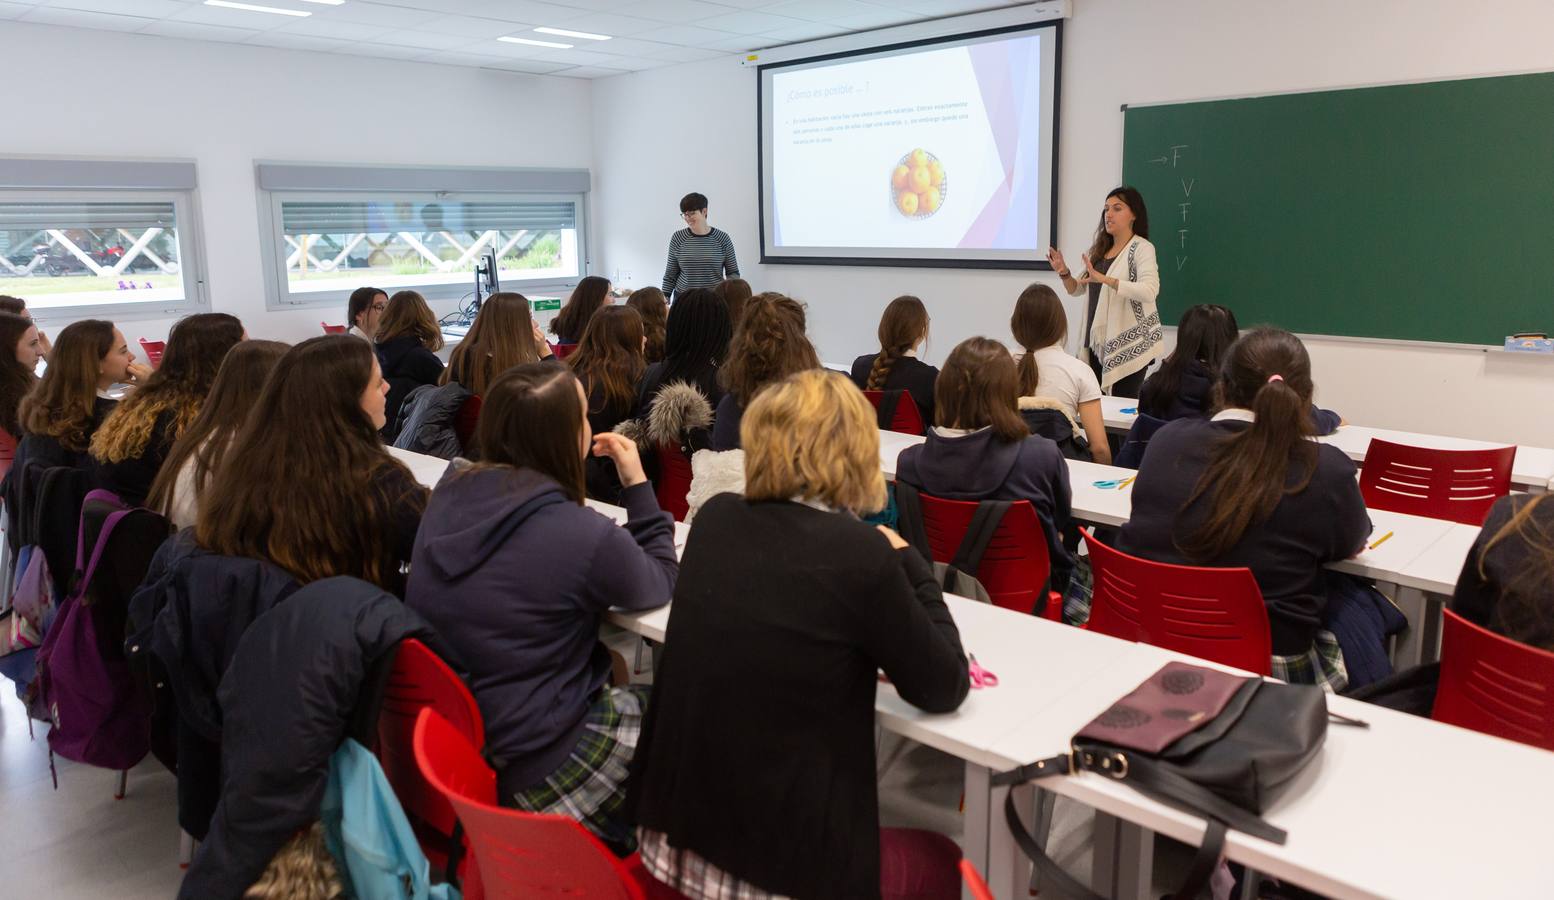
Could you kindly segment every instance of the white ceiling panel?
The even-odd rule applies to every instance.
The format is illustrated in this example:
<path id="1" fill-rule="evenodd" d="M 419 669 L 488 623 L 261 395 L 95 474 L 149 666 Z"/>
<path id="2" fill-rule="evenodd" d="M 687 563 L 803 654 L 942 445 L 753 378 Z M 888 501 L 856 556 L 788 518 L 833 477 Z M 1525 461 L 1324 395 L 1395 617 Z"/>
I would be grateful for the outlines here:
<path id="1" fill-rule="evenodd" d="M 593 78 L 727 56 L 736 53 L 933 18 L 1019 4 L 996 0 L 349 0 L 337 5 L 288 0 L 251 1 L 310 13 L 303 18 L 205 6 L 201 0 L 0 0 L 0 18 L 88 29 L 140 32 L 169 38 L 221 42 L 495 69 L 505 71 Z M 607 35 L 613 40 L 597 41 L 535 35 L 532 30 L 540 25 Z M 502 35 L 574 43 L 570 51 L 497 42 Z"/>

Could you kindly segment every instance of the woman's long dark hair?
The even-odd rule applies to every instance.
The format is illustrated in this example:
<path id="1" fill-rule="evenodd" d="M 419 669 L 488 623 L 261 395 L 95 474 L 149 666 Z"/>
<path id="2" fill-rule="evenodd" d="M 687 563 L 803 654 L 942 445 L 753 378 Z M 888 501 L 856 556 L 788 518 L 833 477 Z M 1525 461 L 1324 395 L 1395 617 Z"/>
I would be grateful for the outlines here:
<path id="1" fill-rule="evenodd" d="M 865 386 L 865 390 L 883 390 L 895 362 L 926 337 L 929 329 L 929 317 L 923 302 L 917 296 L 903 295 L 890 302 L 882 315 L 877 332 L 881 348 L 870 370 Z"/>
<path id="2" fill-rule="evenodd" d="M 396 592 L 403 586 L 394 546 L 394 523 L 425 509 L 426 491 L 420 487 L 392 497 L 384 490 L 382 476 L 385 469 L 399 469 L 402 484 L 414 483 L 410 472 L 384 449 L 377 428 L 362 407 L 362 397 L 372 380 L 375 354 L 367 343 L 351 335 L 330 335 L 309 339 L 290 349 L 276 364 L 222 464 L 223 472 L 240 473 L 241 477 L 215 477 L 200 498 L 196 535 L 200 546 L 215 553 L 269 560 L 305 583 L 336 575 L 351 575 Z"/>
<path id="3" fill-rule="evenodd" d="M 1240 334 L 1234 312 L 1224 306 L 1200 303 L 1186 310 L 1179 321 L 1174 349 L 1162 364 L 1161 370 L 1149 379 L 1148 401 L 1141 394 L 1140 407 L 1153 407 L 1156 397 L 1163 404 L 1169 405 L 1180 392 L 1183 375 L 1194 361 L 1202 365 L 1212 374 L 1219 371 L 1226 354 Z M 1147 414 L 1154 415 L 1149 409 L 1143 409 Z"/>
<path id="4" fill-rule="evenodd" d="M 152 485 L 146 506 L 169 516 L 180 471 L 188 460 L 194 459 L 192 489 L 196 497 L 202 494 L 212 475 L 218 471 L 232 443 L 232 438 L 248 420 L 269 374 L 291 346 L 284 343 L 264 340 L 248 340 L 232 348 L 223 361 L 209 395 L 196 419 L 174 445 Z"/>
<path id="5" fill-rule="evenodd" d="M 166 439 L 173 442 L 186 431 L 199 413 L 228 351 L 242 340 L 245 328 L 237 317 L 223 313 L 206 313 L 188 316 L 175 324 L 169 335 L 161 363 L 144 385 L 136 389 L 118 405 L 92 437 L 91 454 L 98 461 L 114 463 L 141 456 L 146 450 L 158 418 L 166 411 L 174 414 Z"/>
<path id="6" fill-rule="evenodd" d="M 731 326 L 726 305 L 713 291 L 706 289 L 692 289 L 676 300 L 669 312 L 667 323 L 664 372 L 660 381 L 664 384 L 680 381 L 694 384 L 717 367 L 725 359 L 731 337 Z"/>
<path id="7" fill-rule="evenodd" d="M 1024 351 L 1017 365 L 1019 396 L 1034 396 L 1039 385 L 1039 370 L 1034 356 L 1035 352 L 1066 341 L 1068 328 L 1065 310 L 1055 291 L 1047 285 L 1031 284 L 1019 295 L 1011 320 L 1011 332 Z"/>
<path id="8" fill-rule="evenodd" d="M 720 377 L 724 386 L 742 407 L 748 405 L 760 389 L 793 373 L 820 367 L 819 359 L 805 333 L 806 315 L 802 305 L 785 295 L 770 292 L 753 296 L 744 304 L 742 325 L 730 345 L 729 360 L 721 369 Z"/>
<path id="9" fill-rule="evenodd" d="M 532 469 L 558 482 L 569 499 L 581 505 L 585 496 L 585 477 L 581 441 L 584 422 L 576 377 L 565 367 L 535 363 L 511 369 L 495 380 L 484 397 L 474 441 L 479 450 L 481 466 L 499 465 Z"/>
<path id="10" fill-rule="evenodd" d="M 744 279 L 735 278 L 722 281 L 713 289 L 728 307 L 732 333 L 737 334 L 743 319 L 745 307 L 754 293 L 750 284 Z"/>
<path id="11" fill-rule="evenodd" d="M 642 318 L 646 340 L 644 354 L 647 364 L 655 363 L 664 359 L 668 308 L 667 300 L 661 290 L 655 286 L 635 290 L 627 299 L 627 306 L 636 309 Z"/>
<path id="12" fill-rule="evenodd" d="M 1135 219 L 1132 230 L 1135 235 L 1147 239 L 1149 235 L 1149 226 L 1147 210 L 1141 193 L 1133 186 L 1119 186 L 1108 194 L 1106 199 L 1119 198 L 1133 212 Z M 1105 230 L 1105 214 L 1103 210 L 1093 242 L 1088 254 L 1093 265 L 1099 266 L 1102 260 L 1114 245 L 1114 237 Z"/>
<path id="13" fill-rule="evenodd" d="M 112 323 L 104 320 L 86 319 L 67 325 L 55 339 L 49 365 L 41 379 L 22 400 L 18 409 L 19 424 L 24 432 L 53 438 L 69 451 L 82 452 L 88 449 L 102 361 L 113 348 L 115 329 Z"/>
<path id="14" fill-rule="evenodd" d="M 35 327 L 30 319 L 8 313 L 0 313 L 0 427 L 14 438 L 20 438 L 19 407 L 22 400 L 38 381 L 35 372 L 23 366 L 16 358 L 16 349 L 30 329 Z"/>
<path id="15" fill-rule="evenodd" d="M 580 343 L 591 318 L 607 304 L 610 286 L 609 280 L 601 276 L 591 276 L 583 277 L 574 288 L 567 301 L 550 324 L 550 332 L 563 341 L 571 343 Z"/>
<path id="16" fill-rule="evenodd" d="M 1210 564 L 1234 546 L 1252 525 L 1268 520 L 1284 496 L 1299 493 L 1307 488 L 1317 464 L 1318 444 L 1307 439 L 1313 434 L 1309 411 L 1314 390 L 1307 351 L 1296 337 L 1283 329 L 1257 328 L 1238 339 L 1227 354 L 1220 371 L 1220 390 L 1226 406 L 1250 409 L 1255 418 L 1254 423 L 1218 442 L 1211 452 L 1209 464 L 1184 505 L 1184 510 L 1203 497 L 1207 503 L 1207 515 L 1190 534 L 1178 536 L 1176 546 L 1188 560 L 1200 564 Z M 1300 474 L 1292 483 L 1289 477 L 1292 464 Z"/>
<path id="17" fill-rule="evenodd" d="M 382 315 L 375 339 L 377 343 L 383 343 L 405 335 L 412 335 L 423 347 L 435 353 L 443 348 L 444 342 L 438 321 L 425 299 L 418 291 L 402 290 L 391 296 Z"/>
<path id="18" fill-rule="evenodd" d="M 1537 514 L 1536 509 L 1550 500 L 1551 494 L 1541 493 L 1528 496 L 1511 517 L 1485 544 L 1475 563 L 1481 579 L 1488 577 L 1484 563 L 1492 550 L 1505 541 L 1519 542 L 1524 548 L 1506 551 L 1518 555 L 1517 565 L 1509 574 L 1509 581 L 1498 586 L 1500 595 L 1488 627 L 1498 633 L 1541 649 L 1554 651 L 1554 606 L 1549 599 L 1549 586 L 1554 583 L 1554 534 L 1549 525 L 1547 516 Z"/>
<path id="19" fill-rule="evenodd" d="M 938 425 L 952 428 L 974 430 L 990 426 L 996 436 L 1005 441 L 1023 440 L 1031 435 L 1018 410 L 1018 381 L 1015 363 L 1007 348 L 1002 344 L 985 337 L 973 337 L 961 342 L 949 354 L 935 384 L 935 413 Z"/>
<path id="20" fill-rule="evenodd" d="M 529 299 L 514 292 L 497 292 L 486 299 L 464 339 L 454 349 L 440 381 L 442 385 L 455 381 L 475 395 L 483 395 L 488 385 L 502 372 L 514 366 L 535 362 L 540 358 L 534 335 Z"/>
<path id="21" fill-rule="evenodd" d="M 623 408 L 629 410 L 637 398 L 637 389 L 646 365 L 642 350 L 644 335 L 640 313 L 628 306 L 608 306 L 599 310 L 589 322 L 575 353 L 566 362 L 583 384 L 592 404 L 596 397 L 603 403 L 599 412 L 606 408 Z"/>

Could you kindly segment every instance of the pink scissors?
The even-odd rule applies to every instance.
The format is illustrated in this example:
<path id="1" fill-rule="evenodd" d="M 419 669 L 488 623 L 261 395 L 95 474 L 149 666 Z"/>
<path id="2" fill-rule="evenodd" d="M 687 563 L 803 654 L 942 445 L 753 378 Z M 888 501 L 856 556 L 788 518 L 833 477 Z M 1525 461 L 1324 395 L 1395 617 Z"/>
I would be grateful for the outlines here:
<path id="1" fill-rule="evenodd" d="M 980 666 L 973 654 L 969 656 L 969 675 L 972 688 L 989 688 L 998 686 L 999 680 L 996 675 Z"/>

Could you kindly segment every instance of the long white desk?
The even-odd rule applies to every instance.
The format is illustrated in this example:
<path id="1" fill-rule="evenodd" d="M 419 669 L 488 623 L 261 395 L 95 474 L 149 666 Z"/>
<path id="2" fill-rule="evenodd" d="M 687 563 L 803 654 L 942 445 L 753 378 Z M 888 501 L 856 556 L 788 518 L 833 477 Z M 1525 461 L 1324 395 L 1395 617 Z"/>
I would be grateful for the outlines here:
<path id="1" fill-rule="evenodd" d="M 1372 438 L 1417 447 L 1452 450 L 1490 449 L 1507 446 L 1503 443 L 1370 427 L 1359 425 L 1343 425 L 1334 433 L 1317 439 L 1338 447 L 1355 462 L 1363 463 Z M 1554 482 L 1554 449 L 1518 445 L 1511 478 L 1512 486 L 1518 490 L 1537 492 L 1548 490 Z M 1137 418 L 1137 399 L 1103 396 L 1101 400 L 1104 424 L 1109 431 L 1127 433 Z"/>

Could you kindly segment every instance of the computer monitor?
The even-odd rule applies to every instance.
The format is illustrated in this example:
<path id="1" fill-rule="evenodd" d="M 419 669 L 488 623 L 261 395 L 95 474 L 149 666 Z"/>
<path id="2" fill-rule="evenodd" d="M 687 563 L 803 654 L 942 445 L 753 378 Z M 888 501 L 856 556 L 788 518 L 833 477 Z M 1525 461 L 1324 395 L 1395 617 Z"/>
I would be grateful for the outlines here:
<path id="1" fill-rule="evenodd" d="M 481 262 L 475 266 L 475 309 L 478 310 L 484 298 L 500 290 L 497 257 L 495 251 L 488 251 Z"/>

